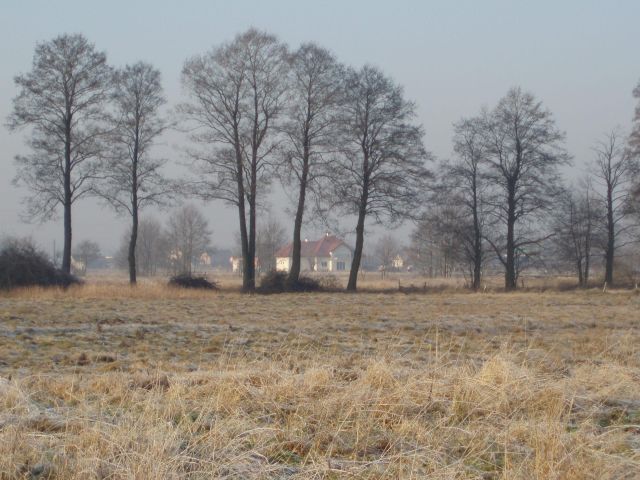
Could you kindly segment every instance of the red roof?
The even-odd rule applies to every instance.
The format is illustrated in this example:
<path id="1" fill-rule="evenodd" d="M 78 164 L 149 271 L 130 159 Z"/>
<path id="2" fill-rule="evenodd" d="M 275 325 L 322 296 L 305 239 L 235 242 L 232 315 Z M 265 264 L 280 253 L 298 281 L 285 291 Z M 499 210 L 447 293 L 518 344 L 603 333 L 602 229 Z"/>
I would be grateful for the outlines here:
<path id="1" fill-rule="evenodd" d="M 301 257 L 329 257 L 339 246 L 344 245 L 346 246 L 345 242 L 335 236 L 327 234 L 319 240 L 311 241 L 306 240 L 301 242 Z M 292 257 L 293 244 L 291 243 L 280 248 L 275 255 L 277 257 Z"/>

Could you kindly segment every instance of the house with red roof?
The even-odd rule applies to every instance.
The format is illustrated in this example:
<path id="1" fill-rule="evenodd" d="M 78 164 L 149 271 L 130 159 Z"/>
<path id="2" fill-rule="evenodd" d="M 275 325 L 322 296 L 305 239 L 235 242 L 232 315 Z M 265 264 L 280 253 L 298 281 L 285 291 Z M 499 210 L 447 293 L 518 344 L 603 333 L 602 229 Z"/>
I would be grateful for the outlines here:
<path id="1" fill-rule="evenodd" d="M 301 271 L 328 272 L 334 272 L 347 271 L 350 269 L 352 257 L 352 249 L 342 240 L 328 233 L 319 240 L 312 241 L 305 239 L 301 245 Z M 291 243 L 279 249 L 276 253 L 276 268 L 280 271 L 289 271 L 291 267 L 293 245 Z"/>

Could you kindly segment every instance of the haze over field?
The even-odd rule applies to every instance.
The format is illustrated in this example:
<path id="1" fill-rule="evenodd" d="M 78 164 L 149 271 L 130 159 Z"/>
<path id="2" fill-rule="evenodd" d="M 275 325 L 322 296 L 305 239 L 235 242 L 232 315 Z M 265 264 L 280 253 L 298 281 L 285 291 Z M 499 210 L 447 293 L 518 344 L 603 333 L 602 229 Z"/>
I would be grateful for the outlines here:
<path id="1" fill-rule="evenodd" d="M 27 0 L 0 5 L 0 290 L 0 479 L 343 479 L 640 479 L 640 94 L 640 1 L 437 1 L 186 1 L 116 0 L 109 2 Z"/>
<path id="2" fill-rule="evenodd" d="M 173 2 L 110 2 L 104 3 L 27 1 L 6 3 L 0 7 L 0 117 L 4 122 L 11 110 L 11 100 L 17 93 L 12 77 L 30 70 L 35 44 L 65 32 L 84 34 L 99 49 L 107 52 L 109 64 L 120 66 L 140 60 L 148 61 L 161 70 L 170 109 L 185 98 L 180 88 L 180 72 L 186 59 L 230 39 L 250 26 L 269 31 L 294 48 L 304 41 L 314 41 L 332 50 L 341 62 L 358 67 L 368 62 L 378 66 L 405 88 L 406 97 L 417 102 L 418 120 L 426 127 L 425 146 L 440 159 L 451 156 L 452 123 L 464 116 L 474 115 L 483 105 L 494 105 L 509 87 L 519 85 L 535 94 L 553 113 L 559 128 L 567 132 L 566 148 L 574 158 L 575 166 L 567 172 L 569 177 L 594 156 L 591 150 L 594 140 L 617 125 L 629 130 L 635 104 L 631 92 L 640 77 L 640 64 L 634 61 L 640 36 L 637 26 L 640 4 L 633 1 L 605 2 L 596 1 L 536 2 L 409 2 L 336 1 L 309 3 L 290 1 L 268 2 L 220 2 L 195 1 L 180 5 Z M 14 156 L 25 152 L 24 133 L 11 134 L 4 127 L 0 131 L 0 222 L 2 234 L 31 235 L 48 249 L 54 239 L 62 245 L 61 222 L 30 226 L 20 221 L 20 200 L 28 192 L 10 185 L 15 172 Z M 74 239 L 97 238 L 106 252 L 116 249 L 128 219 L 116 217 L 108 208 L 98 208 L 94 200 L 83 200 L 74 208 Z M 213 241 L 218 247 L 233 244 L 237 212 L 218 201 L 207 205 L 205 213 L 214 232 Z M 177 132 L 163 135 L 164 152 L 172 161 L 171 173 L 179 174 L 185 140 Z M 289 214 L 284 211 L 289 204 L 276 183 L 271 198 L 273 212 L 290 228 Z"/>

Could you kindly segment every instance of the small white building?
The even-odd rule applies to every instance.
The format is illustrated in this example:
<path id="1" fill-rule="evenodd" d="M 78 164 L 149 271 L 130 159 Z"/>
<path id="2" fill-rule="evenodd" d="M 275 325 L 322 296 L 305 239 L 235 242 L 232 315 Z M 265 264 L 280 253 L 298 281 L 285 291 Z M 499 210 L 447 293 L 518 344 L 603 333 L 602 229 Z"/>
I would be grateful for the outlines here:
<path id="1" fill-rule="evenodd" d="M 212 258 L 210 254 L 209 253 L 205 251 L 200 255 L 198 260 L 199 264 L 199 265 L 206 266 L 211 266 L 212 262 Z"/>
<path id="2" fill-rule="evenodd" d="M 301 271 L 329 272 L 349 271 L 352 259 L 352 250 L 344 241 L 327 233 L 324 237 L 315 241 L 303 240 L 301 246 Z M 291 267 L 293 246 L 292 243 L 279 249 L 276 253 L 276 269 L 279 271 L 289 271 Z"/>
<path id="3" fill-rule="evenodd" d="M 399 254 L 395 256 L 395 257 L 392 261 L 392 267 L 397 270 L 401 270 L 404 268 L 405 264 L 405 259 Z"/>

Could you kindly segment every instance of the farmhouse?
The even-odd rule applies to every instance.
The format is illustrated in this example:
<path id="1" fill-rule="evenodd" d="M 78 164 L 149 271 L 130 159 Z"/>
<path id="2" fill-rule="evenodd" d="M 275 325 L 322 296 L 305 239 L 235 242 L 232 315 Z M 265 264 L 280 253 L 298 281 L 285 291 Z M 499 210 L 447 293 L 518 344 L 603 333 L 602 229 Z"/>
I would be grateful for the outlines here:
<path id="1" fill-rule="evenodd" d="M 315 241 L 303 240 L 301 247 L 301 271 L 333 272 L 346 271 L 350 268 L 352 253 L 351 248 L 342 240 L 328 233 L 324 237 Z M 289 271 L 291 267 L 293 246 L 291 243 L 279 249 L 276 253 L 276 269 L 280 271 Z"/>

